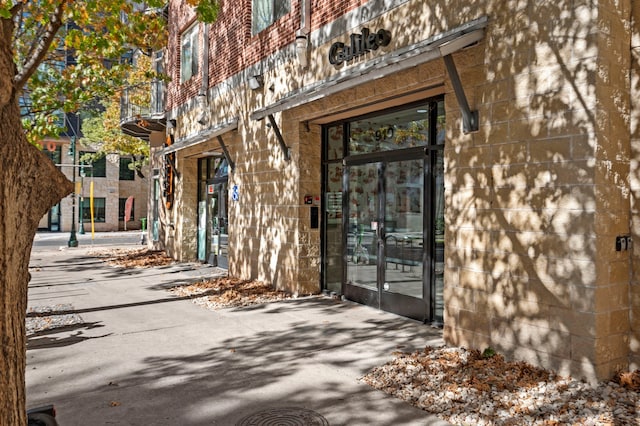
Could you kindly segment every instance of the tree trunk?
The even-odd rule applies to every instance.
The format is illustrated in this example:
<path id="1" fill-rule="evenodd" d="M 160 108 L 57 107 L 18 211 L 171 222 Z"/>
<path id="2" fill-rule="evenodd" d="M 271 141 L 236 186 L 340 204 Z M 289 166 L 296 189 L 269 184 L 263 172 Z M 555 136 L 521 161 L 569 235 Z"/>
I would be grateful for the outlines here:
<path id="1" fill-rule="evenodd" d="M 29 278 L 28 266 L 32 244 L 40 218 L 64 196 L 72 192 L 73 186 L 46 156 L 26 140 L 21 122 L 17 100 L 12 82 L 15 71 L 10 50 L 6 44 L 9 40 L 0 40 L 0 425 L 26 425 L 25 389 L 26 335 L 25 321 L 27 302 L 27 290 Z M 7 93 L 7 87 L 13 88 Z"/>

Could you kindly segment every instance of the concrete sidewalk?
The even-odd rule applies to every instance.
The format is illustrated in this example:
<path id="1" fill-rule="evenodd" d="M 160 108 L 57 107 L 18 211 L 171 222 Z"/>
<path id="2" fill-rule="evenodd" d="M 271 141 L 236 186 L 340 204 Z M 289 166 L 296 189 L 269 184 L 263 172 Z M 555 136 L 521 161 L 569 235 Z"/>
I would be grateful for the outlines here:
<path id="1" fill-rule="evenodd" d="M 143 270 L 123 270 L 111 267 L 90 256 L 87 249 L 35 250 L 32 256 L 29 307 L 39 310 L 53 308 L 64 309 L 69 319 L 68 327 L 45 331 L 28 336 L 27 383 L 28 407 L 51 402 L 57 406 L 60 425 L 247 425 L 251 424 L 350 425 L 415 425 L 448 424 L 424 412 L 359 382 L 359 378 L 372 368 L 392 359 L 394 350 L 411 351 L 425 346 L 442 344 L 441 332 L 420 323 L 349 302 L 342 302 L 323 297 L 311 297 L 251 307 L 210 311 L 169 294 L 165 289 L 210 275 L 215 269 L 196 264 L 182 264 Z"/>

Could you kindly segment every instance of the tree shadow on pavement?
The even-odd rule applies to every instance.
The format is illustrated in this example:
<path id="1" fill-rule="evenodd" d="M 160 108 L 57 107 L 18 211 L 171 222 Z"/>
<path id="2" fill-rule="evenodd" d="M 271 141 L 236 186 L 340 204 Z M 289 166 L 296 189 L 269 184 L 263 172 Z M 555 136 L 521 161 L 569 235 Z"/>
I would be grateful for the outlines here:
<path id="1" fill-rule="evenodd" d="M 351 319 L 351 307 L 330 300 L 310 299 L 281 302 L 265 305 L 261 312 L 244 308 L 229 309 L 218 312 L 216 326 L 209 330 L 217 343 L 207 349 L 190 353 L 188 345 L 178 354 L 160 354 L 143 358 L 144 366 L 132 374 L 116 378 L 118 386 L 103 387 L 100 399 L 118 401 L 119 406 L 108 412 L 111 421 L 141 422 L 150 421 L 158 425 L 181 424 L 189 425 L 232 424 L 261 408 L 298 406 L 313 410 L 327 418 L 331 424 L 370 425 L 424 424 L 427 414 L 358 382 L 359 378 L 372 368 L 389 360 L 398 348 L 417 348 L 441 340 L 441 332 L 415 322 L 386 315 L 382 318 Z M 87 420 L 99 414 L 84 410 L 85 404 L 77 402 L 87 397 L 78 390 L 78 395 L 66 395 L 64 400 L 74 400 L 75 417 Z M 313 306 L 320 321 L 303 319 L 305 311 Z M 240 331 L 226 329 L 234 324 L 244 324 Z M 296 314 L 271 317 L 284 311 Z M 372 317 L 379 311 L 369 309 Z M 264 321 L 266 315 L 273 320 Z"/>
<path id="2" fill-rule="evenodd" d="M 98 336 L 90 336 L 84 335 L 84 331 L 105 327 L 100 322 L 86 323 L 81 323 L 59 327 L 51 328 L 37 332 L 27 336 L 27 350 L 69 346 L 91 339 L 106 337 L 111 335 L 111 333 Z"/>

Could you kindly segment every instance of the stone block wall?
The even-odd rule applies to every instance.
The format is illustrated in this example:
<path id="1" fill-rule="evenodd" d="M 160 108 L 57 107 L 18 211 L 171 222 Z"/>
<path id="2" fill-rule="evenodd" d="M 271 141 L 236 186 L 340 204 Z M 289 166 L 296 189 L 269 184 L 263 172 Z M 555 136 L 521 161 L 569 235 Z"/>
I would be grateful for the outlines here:
<path id="1" fill-rule="evenodd" d="M 490 346 L 510 356 L 591 380 L 606 378 L 629 362 L 638 362 L 637 306 L 640 300 L 635 269 L 629 294 L 629 264 L 637 264 L 638 252 L 615 252 L 615 236 L 640 233 L 631 213 L 636 212 L 638 143 L 635 110 L 630 105 L 637 81 L 628 82 L 628 69 L 638 70 L 634 43 L 633 69 L 629 49 L 632 2 L 563 1 L 544 3 L 505 0 L 493 2 L 447 2 L 393 1 L 389 10 L 380 10 L 386 2 L 370 1 L 322 27 L 310 34 L 309 67 L 303 70 L 296 63 L 291 43 L 262 51 L 264 88 L 248 90 L 244 71 L 255 64 L 249 60 L 235 73 L 211 82 L 209 93 L 211 125 L 239 116 L 238 129 L 223 135 L 237 166 L 228 183 L 240 187 L 240 200 L 230 205 L 230 274 L 244 278 L 258 278 L 295 293 L 305 294 L 319 291 L 320 234 L 309 228 L 308 209 L 302 197 L 321 192 L 320 123 L 323 117 L 390 106 L 390 100 L 419 89 L 431 88 L 434 94 L 445 94 L 446 122 L 445 171 L 445 340 L 451 344 L 479 348 Z M 479 111 L 480 130 L 471 134 L 462 134 L 460 109 L 441 59 L 359 85 L 274 115 L 293 157 L 287 161 L 266 121 L 251 120 L 251 113 L 294 92 L 375 57 L 373 53 L 348 66 L 336 70 L 326 60 L 330 45 L 365 27 L 394 29 L 392 43 L 374 54 L 379 56 L 440 34 L 485 15 L 489 19 L 483 41 L 453 55 L 470 107 Z M 180 214 L 175 213 L 177 242 L 187 260 L 192 254 L 196 188 L 188 158 L 178 159 L 186 171 L 181 177 Z M 177 94 L 171 110 L 178 118 L 178 137 L 186 137 L 204 129 L 195 123 L 195 102 Z"/>
<path id="2" fill-rule="evenodd" d="M 472 103 L 480 111 L 481 129 L 477 134 L 462 135 L 457 124 L 449 128 L 445 160 L 447 171 L 447 267 L 445 279 L 445 339 L 454 344 L 479 348 L 491 346 L 511 356 L 591 380 L 610 377 L 616 370 L 626 367 L 628 352 L 628 282 L 625 278 L 629 255 L 615 252 L 615 236 L 628 233 L 628 193 L 627 178 L 629 144 L 628 129 L 629 99 L 625 74 L 629 64 L 628 43 L 629 4 L 560 4 L 522 5 L 512 17 L 488 7 L 487 14 L 492 17 L 485 42 L 459 59 L 462 78 Z M 448 124 L 454 120 L 455 99 L 447 97 Z"/>
<path id="3" fill-rule="evenodd" d="M 629 345 L 631 354 L 629 368 L 633 370 L 640 368 L 640 101 L 640 42 L 640 2 L 632 0 L 631 5 L 631 39 L 630 90 L 631 107 L 630 122 L 630 168 L 629 173 L 630 195 L 630 234 L 633 240 L 633 244 L 630 253 L 630 281 L 628 297 L 629 297 L 630 313 L 629 317 L 630 325 Z M 622 299 L 620 293 L 611 299 L 614 303 Z M 620 277 L 621 282 L 625 279 L 624 272 Z"/>

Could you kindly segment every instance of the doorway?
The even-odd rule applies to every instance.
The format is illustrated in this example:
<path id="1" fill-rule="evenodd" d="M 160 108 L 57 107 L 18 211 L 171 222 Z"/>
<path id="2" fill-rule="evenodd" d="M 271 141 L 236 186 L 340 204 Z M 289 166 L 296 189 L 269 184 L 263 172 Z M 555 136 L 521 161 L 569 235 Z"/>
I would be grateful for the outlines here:
<path id="1" fill-rule="evenodd" d="M 387 311 L 435 324 L 442 324 L 442 298 L 444 263 L 444 187 L 443 183 L 444 101 L 440 98 L 390 111 L 326 126 L 323 133 L 325 142 L 324 159 L 323 284 L 325 289 L 339 293 L 349 299 Z"/>
<path id="2" fill-rule="evenodd" d="M 220 157 L 208 157 L 199 160 L 199 188 L 198 211 L 198 260 L 216 266 L 227 269 L 228 265 L 228 168 L 226 160 Z"/>

